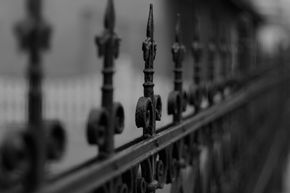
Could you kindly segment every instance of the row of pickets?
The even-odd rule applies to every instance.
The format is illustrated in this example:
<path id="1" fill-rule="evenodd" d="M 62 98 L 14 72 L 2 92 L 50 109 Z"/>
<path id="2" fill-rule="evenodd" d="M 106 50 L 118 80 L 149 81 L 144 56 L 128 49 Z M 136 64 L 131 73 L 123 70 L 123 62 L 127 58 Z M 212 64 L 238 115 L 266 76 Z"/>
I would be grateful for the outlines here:
<path id="1" fill-rule="evenodd" d="M 57 120 L 43 120 L 42 109 L 42 82 L 43 76 L 42 65 L 42 53 L 48 49 L 51 35 L 51 28 L 42 15 L 42 4 L 40 0 L 27 0 L 27 18 L 16 26 L 16 30 L 21 49 L 27 53 L 29 62 L 27 73 L 28 85 L 29 85 L 28 96 L 27 126 L 19 125 L 11 125 L 11 134 L 6 136 L 0 150 L 1 157 L 0 166 L 0 185 L 7 186 L 20 182 L 25 185 L 25 192 L 32 192 L 40 187 L 45 180 L 46 162 L 60 159 L 65 150 L 66 142 L 66 133 L 61 122 Z M 178 15 L 175 33 L 175 41 L 172 47 L 172 52 L 174 67 L 174 90 L 168 96 L 168 114 L 172 115 L 175 124 L 182 122 L 182 113 L 186 110 L 187 104 L 193 105 L 196 114 L 203 108 L 202 104 L 205 99 L 210 105 L 214 104 L 217 96 L 226 97 L 228 89 L 233 89 L 237 82 L 233 77 L 233 72 L 230 60 L 231 52 L 227 38 L 222 36 L 218 42 L 213 35 L 207 48 L 202 44 L 199 35 L 199 27 L 196 21 L 193 41 L 191 49 L 194 61 L 193 66 L 193 81 L 188 92 L 183 89 L 182 65 L 185 53 L 185 47 L 181 41 L 181 25 L 180 16 Z M 102 35 L 96 37 L 95 41 L 98 48 L 99 56 L 104 58 L 102 95 L 101 108 L 92 109 L 89 114 L 86 130 L 88 144 L 98 146 L 98 157 L 102 160 L 114 155 L 114 134 L 121 134 L 124 129 L 125 114 L 123 106 L 113 100 L 113 84 L 114 64 L 119 52 L 120 39 L 115 32 L 115 13 L 113 0 L 108 0 L 104 22 L 105 29 Z M 145 62 L 144 75 L 144 95 L 138 99 L 135 117 L 136 126 L 143 129 L 144 138 L 154 137 L 156 133 L 156 121 L 161 121 L 162 107 L 161 96 L 154 94 L 154 62 L 157 46 L 154 40 L 153 6 L 150 5 L 149 15 L 147 27 L 146 38 L 142 45 L 143 57 Z M 147 190 L 153 191 L 163 186 L 164 182 L 172 182 L 176 172 L 174 168 L 168 168 L 172 179 L 159 179 L 159 184 L 155 179 L 162 178 L 164 169 L 164 165 L 168 166 L 179 159 L 181 151 L 172 146 L 144 161 L 142 169 L 145 179 L 138 181 L 140 190 L 137 192 L 143 192 Z M 222 60 L 222 66 L 219 73 L 219 81 L 215 77 L 215 55 L 220 52 Z M 200 66 L 204 49 L 208 49 L 208 66 Z M 15 127 L 21 127 L 21 132 L 12 132 Z M 207 73 L 202 72 L 206 69 Z"/>

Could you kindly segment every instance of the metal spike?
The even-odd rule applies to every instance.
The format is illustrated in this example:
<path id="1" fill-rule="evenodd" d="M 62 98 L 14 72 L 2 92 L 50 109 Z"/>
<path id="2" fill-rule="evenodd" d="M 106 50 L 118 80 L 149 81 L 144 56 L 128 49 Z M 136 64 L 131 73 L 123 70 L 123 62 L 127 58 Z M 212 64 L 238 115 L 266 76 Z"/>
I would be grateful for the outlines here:
<path id="1" fill-rule="evenodd" d="M 154 27 L 153 12 L 153 6 L 154 5 L 150 4 L 149 14 L 148 18 L 147 29 L 147 37 L 150 37 L 153 41 L 154 37 Z"/>
<path id="2" fill-rule="evenodd" d="M 109 30 L 110 32 L 114 32 L 113 31 L 115 27 L 115 10 L 113 0 L 108 0 L 108 2 L 105 15 L 104 24 L 105 28 Z"/>
<path id="3" fill-rule="evenodd" d="M 143 83 L 144 91 L 144 97 L 140 97 L 138 101 L 136 109 L 135 120 L 137 127 L 143 127 L 143 135 L 148 137 L 155 135 L 156 127 L 155 120 L 161 121 L 161 116 L 162 104 L 160 95 L 154 95 L 154 80 L 153 82 L 154 74 L 154 61 L 156 54 L 156 43 L 154 42 L 153 35 L 154 31 L 153 24 L 153 7 L 151 3 L 150 5 L 149 18 L 148 18 L 146 38 L 143 42 L 142 47 L 143 54 L 143 58 L 145 62 L 144 75 L 144 85 Z"/>
<path id="4" fill-rule="evenodd" d="M 41 10 L 41 1 L 37 0 L 28 0 L 27 3 L 27 10 L 28 14 L 32 17 L 36 17 L 40 16 Z"/>
<path id="5" fill-rule="evenodd" d="M 21 49 L 27 53 L 29 59 L 29 63 L 27 71 L 28 83 L 28 94 L 27 98 L 28 102 L 28 113 L 27 120 L 29 127 L 29 132 L 31 136 L 30 140 L 32 140 L 36 147 L 32 155 L 32 164 L 33 166 L 27 175 L 27 184 L 25 188 L 27 192 L 31 192 L 41 185 L 44 179 L 45 157 L 45 142 L 45 131 L 43 127 L 43 105 L 42 80 L 43 82 L 42 55 L 43 51 L 48 50 L 49 45 L 51 29 L 49 24 L 42 18 L 42 0 L 26 0 L 27 18 L 23 20 L 16 25 L 16 30 Z"/>
<path id="6" fill-rule="evenodd" d="M 177 14 L 177 20 L 175 30 L 175 41 L 178 43 L 182 42 L 181 41 L 181 23 L 180 14 Z"/>
<path id="7" fill-rule="evenodd" d="M 99 145 L 99 157 L 102 158 L 107 157 L 113 154 L 114 150 L 114 134 L 119 134 L 123 131 L 124 121 L 124 111 L 123 106 L 119 103 L 114 102 L 113 97 L 114 90 L 113 87 L 113 78 L 114 72 L 115 60 L 118 56 L 120 39 L 114 31 L 115 25 L 115 12 L 114 7 L 113 0 L 108 0 L 107 6 L 104 19 L 104 25 L 105 29 L 102 35 L 96 37 L 96 43 L 99 52 L 99 56 L 104 58 L 103 73 L 102 98 L 102 109 L 91 109 L 91 117 L 89 118 L 87 130 L 88 134 L 88 141 L 90 145 Z M 104 135 L 100 137 L 97 132 L 104 132 Z M 106 124 L 102 123 L 106 122 Z"/>

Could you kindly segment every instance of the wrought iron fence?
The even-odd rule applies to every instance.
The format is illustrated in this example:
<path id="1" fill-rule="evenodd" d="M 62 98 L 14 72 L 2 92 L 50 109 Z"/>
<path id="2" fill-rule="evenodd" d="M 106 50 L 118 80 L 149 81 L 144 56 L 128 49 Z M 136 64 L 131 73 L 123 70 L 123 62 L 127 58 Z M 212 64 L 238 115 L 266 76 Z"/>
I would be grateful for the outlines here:
<path id="1" fill-rule="evenodd" d="M 136 127 L 144 129 L 142 136 L 117 148 L 114 144 L 114 134 L 121 134 L 126 127 L 124 108 L 122 104 L 114 101 L 113 92 L 113 84 L 114 64 L 119 52 L 120 39 L 115 32 L 115 14 L 113 0 L 108 0 L 104 23 L 104 33 L 95 39 L 99 56 L 104 58 L 101 107 L 92 109 L 89 113 L 86 126 L 86 135 L 88 144 L 96 148 L 96 157 L 64 173 L 54 176 L 47 175 L 47 164 L 53 160 L 60 160 L 65 150 L 67 136 L 61 120 L 45 120 L 43 114 L 42 54 L 49 48 L 51 29 L 42 14 L 42 4 L 40 0 L 27 0 L 27 18 L 22 21 L 16 27 L 20 48 L 27 53 L 29 66 L 27 70 L 28 89 L 27 102 L 27 121 L 21 124 L 8 124 L 9 132 L 2 137 L 0 149 L 0 192 L 79 193 L 78 192 L 138 193 L 155 192 L 171 183 L 170 192 L 262 192 L 276 188 L 281 188 L 280 179 L 287 150 L 289 131 L 286 129 L 290 124 L 286 117 L 289 106 L 287 83 L 290 77 L 284 49 L 272 65 L 262 64 L 258 58 L 258 48 L 255 43 L 254 32 L 261 18 L 231 1 L 220 2 L 240 11 L 232 20 L 235 28 L 234 32 L 227 28 L 227 23 L 216 21 L 215 14 L 209 10 L 212 29 L 205 39 L 198 15 L 192 22 L 194 26 L 192 45 L 188 50 L 192 53 L 193 62 L 192 66 L 193 72 L 192 81 L 189 90 L 183 87 L 182 66 L 186 49 L 182 42 L 180 15 L 177 15 L 174 41 L 171 47 L 174 73 L 173 91 L 168 94 L 167 113 L 172 116 L 172 123 L 161 128 L 156 129 L 156 121 L 162 120 L 162 98 L 154 92 L 154 62 L 157 52 L 157 45 L 154 38 L 154 28 L 153 5 L 150 4 L 146 35 L 142 45 L 144 64 L 144 93 L 139 99 L 136 106 L 135 121 Z M 184 112 L 189 105 L 194 108 L 190 115 L 184 116 Z M 191 170 L 191 177 L 186 177 L 184 171 Z M 233 41 L 235 36 L 238 41 Z"/>

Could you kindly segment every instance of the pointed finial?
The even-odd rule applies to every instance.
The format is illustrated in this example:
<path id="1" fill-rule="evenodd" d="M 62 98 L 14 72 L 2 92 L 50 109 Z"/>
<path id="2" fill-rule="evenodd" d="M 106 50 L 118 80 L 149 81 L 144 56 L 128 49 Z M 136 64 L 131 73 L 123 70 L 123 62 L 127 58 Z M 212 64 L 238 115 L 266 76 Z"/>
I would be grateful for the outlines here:
<path id="1" fill-rule="evenodd" d="M 104 55 L 106 51 L 106 44 L 112 44 L 112 46 L 110 48 L 112 51 L 114 58 L 117 58 L 119 54 L 119 47 L 120 39 L 114 31 L 116 19 L 115 16 L 115 12 L 113 0 L 108 0 L 107 7 L 105 12 L 104 21 L 104 27 L 105 29 L 102 35 L 98 36 L 95 38 L 95 42 L 98 47 L 98 54 L 100 57 L 104 56 Z"/>
<path id="2" fill-rule="evenodd" d="M 136 125 L 138 128 L 143 127 L 143 136 L 149 137 L 155 135 L 156 131 L 156 120 L 159 121 L 161 120 L 162 104 L 160 95 L 154 95 L 154 62 L 156 54 L 156 44 L 153 38 L 154 29 L 153 28 L 153 7 L 151 3 L 150 5 L 149 16 L 148 20 L 147 27 L 146 37 L 142 44 L 143 58 L 145 62 L 144 75 L 144 82 L 143 86 L 144 90 L 144 96 L 139 98 L 136 109 L 135 120 Z"/>
<path id="3" fill-rule="evenodd" d="M 175 41 L 179 43 L 181 42 L 181 22 L 180 15 L 178 12 L 177 16 L 177 20 L 175 30 Z"/>
<path id="4" fill-rule="evenodd" d="M 42 1 L 38 0 L 28 0 L 27 5 L 28 14 L 32 17 L 35 18 L 39 18 L 41 17 L 42 9 L 41 11 L 42 6 L 41 5 Z"/>
<path id="5" fill-rule="evenodd" d="M 114 69 L 115 65 L 115 58 L 117 58 L 119 53 L 119 49 L 120 39 L 114 31 L 115 25 L 115 12 L 114 7 L 113 0 L 108 0 L 107 7 L 105 12 L 104 21 L 104 25 L 105 29 L 101 35 L 96 37 L 95 41 L 98 48 L 99 56 L 104 58 L 102 71 L 103 75 L 102 96 L 101 103 L 103 108 L 97 109 L 93 109 L 91 110 L 87 124 L 87 140 L 90 145 L 97 145 L 99 149 L 99 158 L 104 158 L 112 155 L 114 151 L 114 134 L 119 134 L 123 131 L 124 127 L 124 109 L 122 105 L 114 101 L 114 80 L 113 76 L 115 71 Z"/>
<path id="6" fill-rule="evenodd" d="M 105 28 L 112 32 L 113 32 L 115 25 L 115 10 L 113 0 L 108 0 L 108 2 L 105 15 L 104 24 Z"/>
<path id="7" fill-rule="evenodd" d="M 20 49 L 24 51 L 30 52 L 31 50 L 32 49 L 37 48 L 38 50 L 38 54 L 42 51 L 49 49 L 50 45 L 50 39 L 52 31 L 51 27 L 47 21 L 43 18 L 42 13 L 42 1 L 40 0 L 27 0 L 26 9 L 28 16 L 27 20 L 26 18 L 17 23 L 14 29 L 19 42 Z"/>
<path id="8" fill-rule="evenodd" d="M 154 5 L 150 4 L 149 14 L 147 26 L 147 37 L 150 37 L 153 41 L 154 37 L 153 32 L 154 32 L 154 28 L 153 13 L 153 6 Z"/>

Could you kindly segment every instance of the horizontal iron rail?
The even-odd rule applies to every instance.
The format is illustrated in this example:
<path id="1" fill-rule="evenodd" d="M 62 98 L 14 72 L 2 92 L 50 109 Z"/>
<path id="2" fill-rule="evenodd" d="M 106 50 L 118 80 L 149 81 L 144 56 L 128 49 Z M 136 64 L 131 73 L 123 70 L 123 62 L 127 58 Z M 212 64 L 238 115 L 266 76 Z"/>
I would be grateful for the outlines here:
<path id="1" fill-rule="evenodd" d="M 139 141 L 117 152 L 111 157 L 103 161 L 90 162 L 89 164 L 80 167 L 71 173 L 56 180 L 51 180 L 39 191 L 43 193 L 61 193 L 65 192 L 76 193 L 82 193 L 92 191 L 97 187 L 116 177 L 144 160 L 150 156 L 158 152 L 169 145 L 177 141 L 187 135 L 193 132 L 246 103 L 252 98 L 272 88 L 290 77 L 285 77 L 281 78 L 277 73 L 275 73 L 265 78 L 259 79 L 253 83 L 250 83 L 248 87 L 234 94 L 231 98 L 220 103 L 194 116 L 190 116 L 184 119 L 183 123 L 173 126 L 166 126 L 159 131 L 156 136 L 148 139 Z"/>

